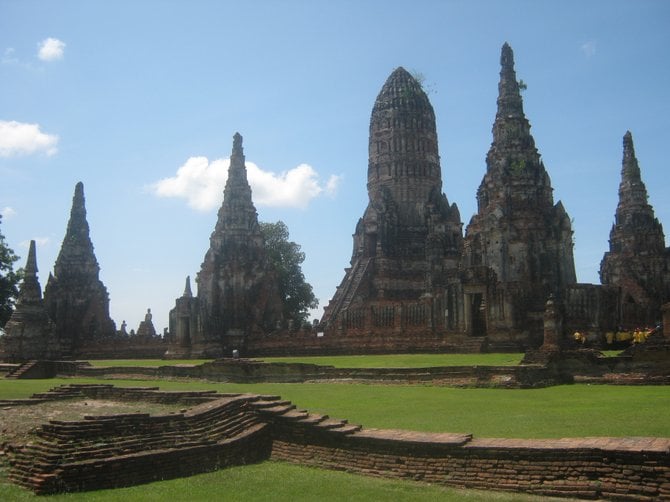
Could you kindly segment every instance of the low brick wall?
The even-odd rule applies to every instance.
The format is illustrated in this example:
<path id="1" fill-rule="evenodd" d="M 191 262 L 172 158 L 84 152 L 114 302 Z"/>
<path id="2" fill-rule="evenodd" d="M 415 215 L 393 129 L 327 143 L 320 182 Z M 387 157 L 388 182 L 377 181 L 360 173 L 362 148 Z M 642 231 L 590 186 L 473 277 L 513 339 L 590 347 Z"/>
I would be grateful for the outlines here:
<path id="1" fill-rule="evenodd" d="M 443 333 L 424 328 L 406 328 L 402 330 L 394 330 L 386 329 L 375 332 L 363 329 L 352 329 L 344 331 L 330 329 L 320 336 L 318 329 L 310 327 L 293 331 L 284 330 L 276 333 L 259 335 L 255 333 L 249 337 L 242 353 L 245 357 L 321 355 L 325 354 L 334 355 L 384 354 L 393 353 L 480 353 L 487 341 L 485 337 L 470 337 L 455 333 Z M 523 351 L 523 344 L 512 344 L 508 346 L 508 351 L 519 352 Z"/>
<path id="2" fill-rule="evenodd" d="M 155 416 L 140 413 L 100 416 L 88 416 L 79 421 L 63 421 L 51 420 L 37 431 L 38 440 L 18 448 L 10 458 L 11 466 L 10 479 L 40 494 L 120 487 L 214 470 L 222 467 L 260 461 L 270 456 L 271 440 L 268 427 L 249 408 L 249 402 L 262 400 L 262 396 L 233 394 L 227 395 L 210 392 L 164 392 L 151 388 L 119 388 L 108 385 L 74 385 L 60 387 L 33 397 L 39 401 L 79 398 L 148 401 L 167 403 L 181 403 L 193 407 L 186 412 Z M 279 398 L 267 397 L 271 404 Z M 20 401 L 4 404 L 19 405 Z"/>
<path id="3" fill-rule="evenodd" d="M 525 492 L 537 495 L 616 500 L 670 500 L 670 473 L 668 450 L 670 439 L 640 438 L 636 439 L 606 438 L 556 440 L 475 439 L 463 440 L 438 434 L 403 434 L 396 431 L 364 431 L 336 440 L 311 434 L 305 435 L 286 430 L 276 436 L 273 442 L 272 459 L 374 476 L 415 480 L 464 488 Z"/>
<path id="4" fill-rule="evenodd" d="M 226 395 L 210 392 L 163 392 L 152 388 L 122 389 L 107 385 L 73 385 L 60 387 L 34 397 L 38 400 L 84 397 L 139 399 L 200 404 L 183 413 L 152 417 L 142 414 L 89 417 L 82 421 L 52 421 L 41 427 L 38 441 L 23 447 L 11 455 L 10 479 L 40 493 L 87 490 L 130 485 L 192 474 L 271 458 L 293 463 L 375 476 L 423 481 L 457 487 L 524 492 L 542 495 L 636 501 L 670 500 L 670 438 L 485 439 L 465 434 L 431 433 L 371 429 L 301 410 L 276 396 Z M 18 401 L 2 405 L 19 405 Z"/>
<path id="5" fill-rule="evenodd" d="M 279 383 L 294 383 L 325 380 L 380 382 L 409 384 L 414 383 L 431 383 L 437 385 L 444 385 L 494 387 L 539 387 L 559 383 L 552 372 L 540 365 L 510 366 L 466 366 L 414 368 L 336 368 L 332 366 L 298 363 L 267 363 L 260 361 L 230 358 L 218 360 L 195 366 L 127 367 L 104 367 L 78 366 L 77 376 L 101 377 L 115 375 L 143 376 L 149 378 L 202 378 L 207 380 L 240 383 L 272 382 Z"/>

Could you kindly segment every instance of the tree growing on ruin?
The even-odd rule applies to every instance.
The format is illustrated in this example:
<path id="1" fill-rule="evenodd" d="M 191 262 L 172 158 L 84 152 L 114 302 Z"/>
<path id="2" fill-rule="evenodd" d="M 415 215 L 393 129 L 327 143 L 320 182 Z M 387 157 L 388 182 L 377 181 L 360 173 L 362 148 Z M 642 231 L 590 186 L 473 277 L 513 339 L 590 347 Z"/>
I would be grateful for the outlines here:
<path id="1" fill-rule="evenodd" d="M 260 228 L 264 238 L 267 252 L 279 275 L 279 287 L 284 307 L 283 314 L 286 319 L 292 319 L 297 323 L 302 323 L 308 319 L 310 309 L 318 308 L 318 300 L 315 296 L 311 285 L 306 282 L 301 266 L 305 259 L 305 254 L 301 250 L 301 246 L 289 240 L 289 230 L 284 222 L 280 221 L 274 223 L 260 222 Z"/>
<path id="2" fill-rule="evenodd" d="M 0 229 L 0 327 L 4 326 L 11 316 L 14 304 L 19 294 L 18 287 L 21 277 L 21 270 L 14 271 L 13 265 L 19 258 L 7 244 L 4 236 Z M 0 224 L 2 221 L 2 215 L 0 215 Z"/>

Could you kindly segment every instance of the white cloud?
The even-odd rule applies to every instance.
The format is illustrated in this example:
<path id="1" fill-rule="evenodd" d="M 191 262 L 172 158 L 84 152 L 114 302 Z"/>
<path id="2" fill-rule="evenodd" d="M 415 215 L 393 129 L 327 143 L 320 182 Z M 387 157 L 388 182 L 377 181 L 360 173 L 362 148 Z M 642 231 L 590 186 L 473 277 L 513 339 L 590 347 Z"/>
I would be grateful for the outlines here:
<path id="1" fill-rule="evenodd" d="M 323 194 L 334 195 L 339 181 L 338 176 L 330 176 L 324 187 L 320 181 L 318 173 L 308 164 L 303 164 L 279 174 L 263 170 L 253 163 L 246 162 L 248 180 L 251 187 L 254 204 L 260 206 L 306 208 L 312 199 Z M 228 176 L 229 159 L 218 159 L 210 162 L 206 157 L 191 157 L 177 171 L 175 176 L 163 179 L 151 185 L 149 189 L 159 197 L 176 197 L 186 199 L 189 206 L 200 211 L 206 211 L 219 207 L 223 198 L 223 190 Z"/>
<path id="2" fill-rule="evenodd" d="M 62 41 L 51 37 L 44 40 L 38 44 L 38 58 L 43 61 L 54 61 L 62 59 L 64 55 L 64 51 L 66 44 Z"/>
<path id="3" fill-rule="evenodd" d="M 580 49 L 584 55 L 588 58 L 594 57 L 596 53 L 597 47 L 596 41 L 592 40 L 586 42 L 581 45 Z"/>
<path id="4" fill-rule="evenodd" d="M 24 154 L 30 154 L 38 152 L 43 152 L 49 155 L 54 155 L 57 151 L 58 136 L 48 134 L 41 132 L 39 124 L 30 124 L 13 121 L 4 121 L 0 120 L 0 157 L 7 157 Z"/>
<path id="5" fill-rule="evenodd" d="M 9 206 L 6 206 L 0 210 L 0 214 L 2 218 L 6 220 L 9 219 L 17 214 L 17 211 L 13 208 Z"/>

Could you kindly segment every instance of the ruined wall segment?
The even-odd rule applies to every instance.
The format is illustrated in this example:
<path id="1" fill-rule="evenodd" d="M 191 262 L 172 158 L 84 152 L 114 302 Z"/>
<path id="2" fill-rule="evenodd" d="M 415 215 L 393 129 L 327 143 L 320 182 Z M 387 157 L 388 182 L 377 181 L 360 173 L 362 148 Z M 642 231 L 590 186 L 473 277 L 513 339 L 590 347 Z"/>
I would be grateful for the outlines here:
<path id="1" fill-rule="evenodd" d="M 627 131 L 623 138 L 623 155 L 619 193 L 619 199 L 615 215 L 615 221 L 610 232 L 609 249 L 604 255 L 600 268 L 601 284 L 621 287 L 621 309 L 622 323 L 627 328 L 646 325 L 651 326 L 660 320 L 661 305 L 670 299 L 670 275 L 668 268 L 670 249 L 665 247 L 665 238 L 662 226 L 655 216 L 653 208 L 648 202 L 648 195 L 636 156 L 631 132 Z"/>
<path id="2" fill-rule="evenodd" d="M 49 315 L 56 325 L 56 333 L 65 355 L 76 355 L 83 344 L 98 339 L 102 339 L 114 336 L 116 328 L 109 314 L 109 296 L 106 288 L 99 278 L 100 268 L 94 253 L 94 249 L 89 233 L 89 226 L 87 221 L 83 183 L 79 182 L 76 186 L 66 233 L 54 267 L 54 273 L 50 275 L 45 289 L 44 298 Z"/>
<path id="3" fill-rule="evenodd" d="M 496 117 L 493 126 L 493 141 L 486 158 L 487 169 L 477 192 L 478 211 L 471 220 L 466 231 L 463 266 L 467 269 L 465 278 L 471 289 L 470 299 L 465 302 L 473 312 L 476 308 L 487 314 L 477 322 L 473 313 L 465 316 L 472 320 L 469 329 L 501 339 L 513 330 L 526 338 L 541 331 L 541 313 L 550 294 L 560 298 L 563 288 L 576 282 L 570 219 L 561 202 L 554 204 L 550 179 L 530 131 L 530 125 L 524 113 L 522 99 L 514 68 L 513 50 L 505 43 L 501 52 L 501 66 Z M 485 284 L 481 267 L 489 268 L 488 279 L 496 281 L 494 292 L 491 283 Z"/>

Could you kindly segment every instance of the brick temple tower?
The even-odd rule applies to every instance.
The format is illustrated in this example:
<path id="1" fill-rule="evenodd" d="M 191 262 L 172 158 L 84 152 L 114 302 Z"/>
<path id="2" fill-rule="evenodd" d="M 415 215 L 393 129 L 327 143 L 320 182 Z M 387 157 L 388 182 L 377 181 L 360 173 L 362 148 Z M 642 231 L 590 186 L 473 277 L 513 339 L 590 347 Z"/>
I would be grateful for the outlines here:
<path id="1" fill-rule="evenodd" d="M 218 213 L 218 219 L 210 240 L 210 245 L 197 277 L 199 313 L 198 331 L 190 333 L 192 356 L 207 356 L 230 355 L 231 349 L 243 349 L 248 335 L 256 333 L 266 333 L 273 330 L 283 321 L 282 310 L 283 305 L 279 292 L 277 273 L 267 254 L 252 199 L 252 193 L 248 181 L 242 145 L 242 135 L 235 133 L 223 203 Z"/>
<path id="2" fill-rule="evenodd" d="M 487 170 L 477 192 L 478 212 L 471 220 L 466 230 L 464 260 L 465 275 L 464 284 L 467 329 L 473 336 L 488 335 L 490 346 L 504 348 L 506 344 L 525 343 L 535 337 L 541 342 L 542 313 L 550 294 L 560 299 L 562 289 L 576 282 L 573 254 L 572 230 L 570 220 L 561 203 L 554 204 L 551 183 L 530 132 L 530 124 L 525 116 L 511 48 L 506 42 L 502 48 L 497 114 L 493 126 L 493 141 L 486 158 Z"/>
<path id="3" fill-rule="evenodd" d="M 0 353 L 4 359 L 15 362 L 25 361 L 33 359 L 54 359 L 60 356 L 58 343 L 55 336 L 54 327 L 46 311 L 37 274 L 38 270 L 36 259 L 35 241 L 31 239 L 24 275 L 15 309 L 5 327 L 5 335 L 0 338 Z"/>
<path id="4" fill-rule="evenodd" d="M 419 82 L 400 66 L 390 75 L 376 99 L 370 119 L 369 158 L 367 177 L 369 203 L 355 230 L 351 263 L 341 284 L 325 310 L 322 322 L 331 329 L 362 329 L 368 331 L 396 331 L 444 329 L 444 312 L 449 294 L 456 303 L 459 295 L 447 291 L 449 283 L 457 282 L 457 269 L 462 250 L 462 225 L 457 205 L 450 205 L 443 192 L 434 110 Z"/>
<path id="5" fill-rule="evenodd" d="M 623 156 L 619 194 L 619 199 L 609 240 L 609 251 L 605 253 L 600 268 L 600 276 L 602 284 L 616 286 L 621 289 L 621 321 L 625 328 L 634 328 L 640 326 L 651 326 L 660 319 L 660 309 L 662 304 L 670 300 L 670 273 L 667 268 L 670 258 L 670 248 L 665 248 L 665 238 L 662 226 L 655 216 L 653 208 L 649 203 L 646 187 L 641 178 L 641 171 L 635 154 L 632 136 L 629 130 L 623 137 Z"/>
<path id="6" fill-rule="evenodd" d="M 115 325 L 109 314 L 109 296 L 106 288 L 99 278 L 100 269 L 89 234 L 89 226 L 87 221 L 83 183 L 79 182 L 76 186 L 69 220 L 65 236 L 58 256 L 54 266 L 54 273 L 50 274 L 44 293 L 44 299 L 49 315 L 56 325 L 56 332 L 64 354 L 75 356 L 84 343 L 115 335 Z"/>

